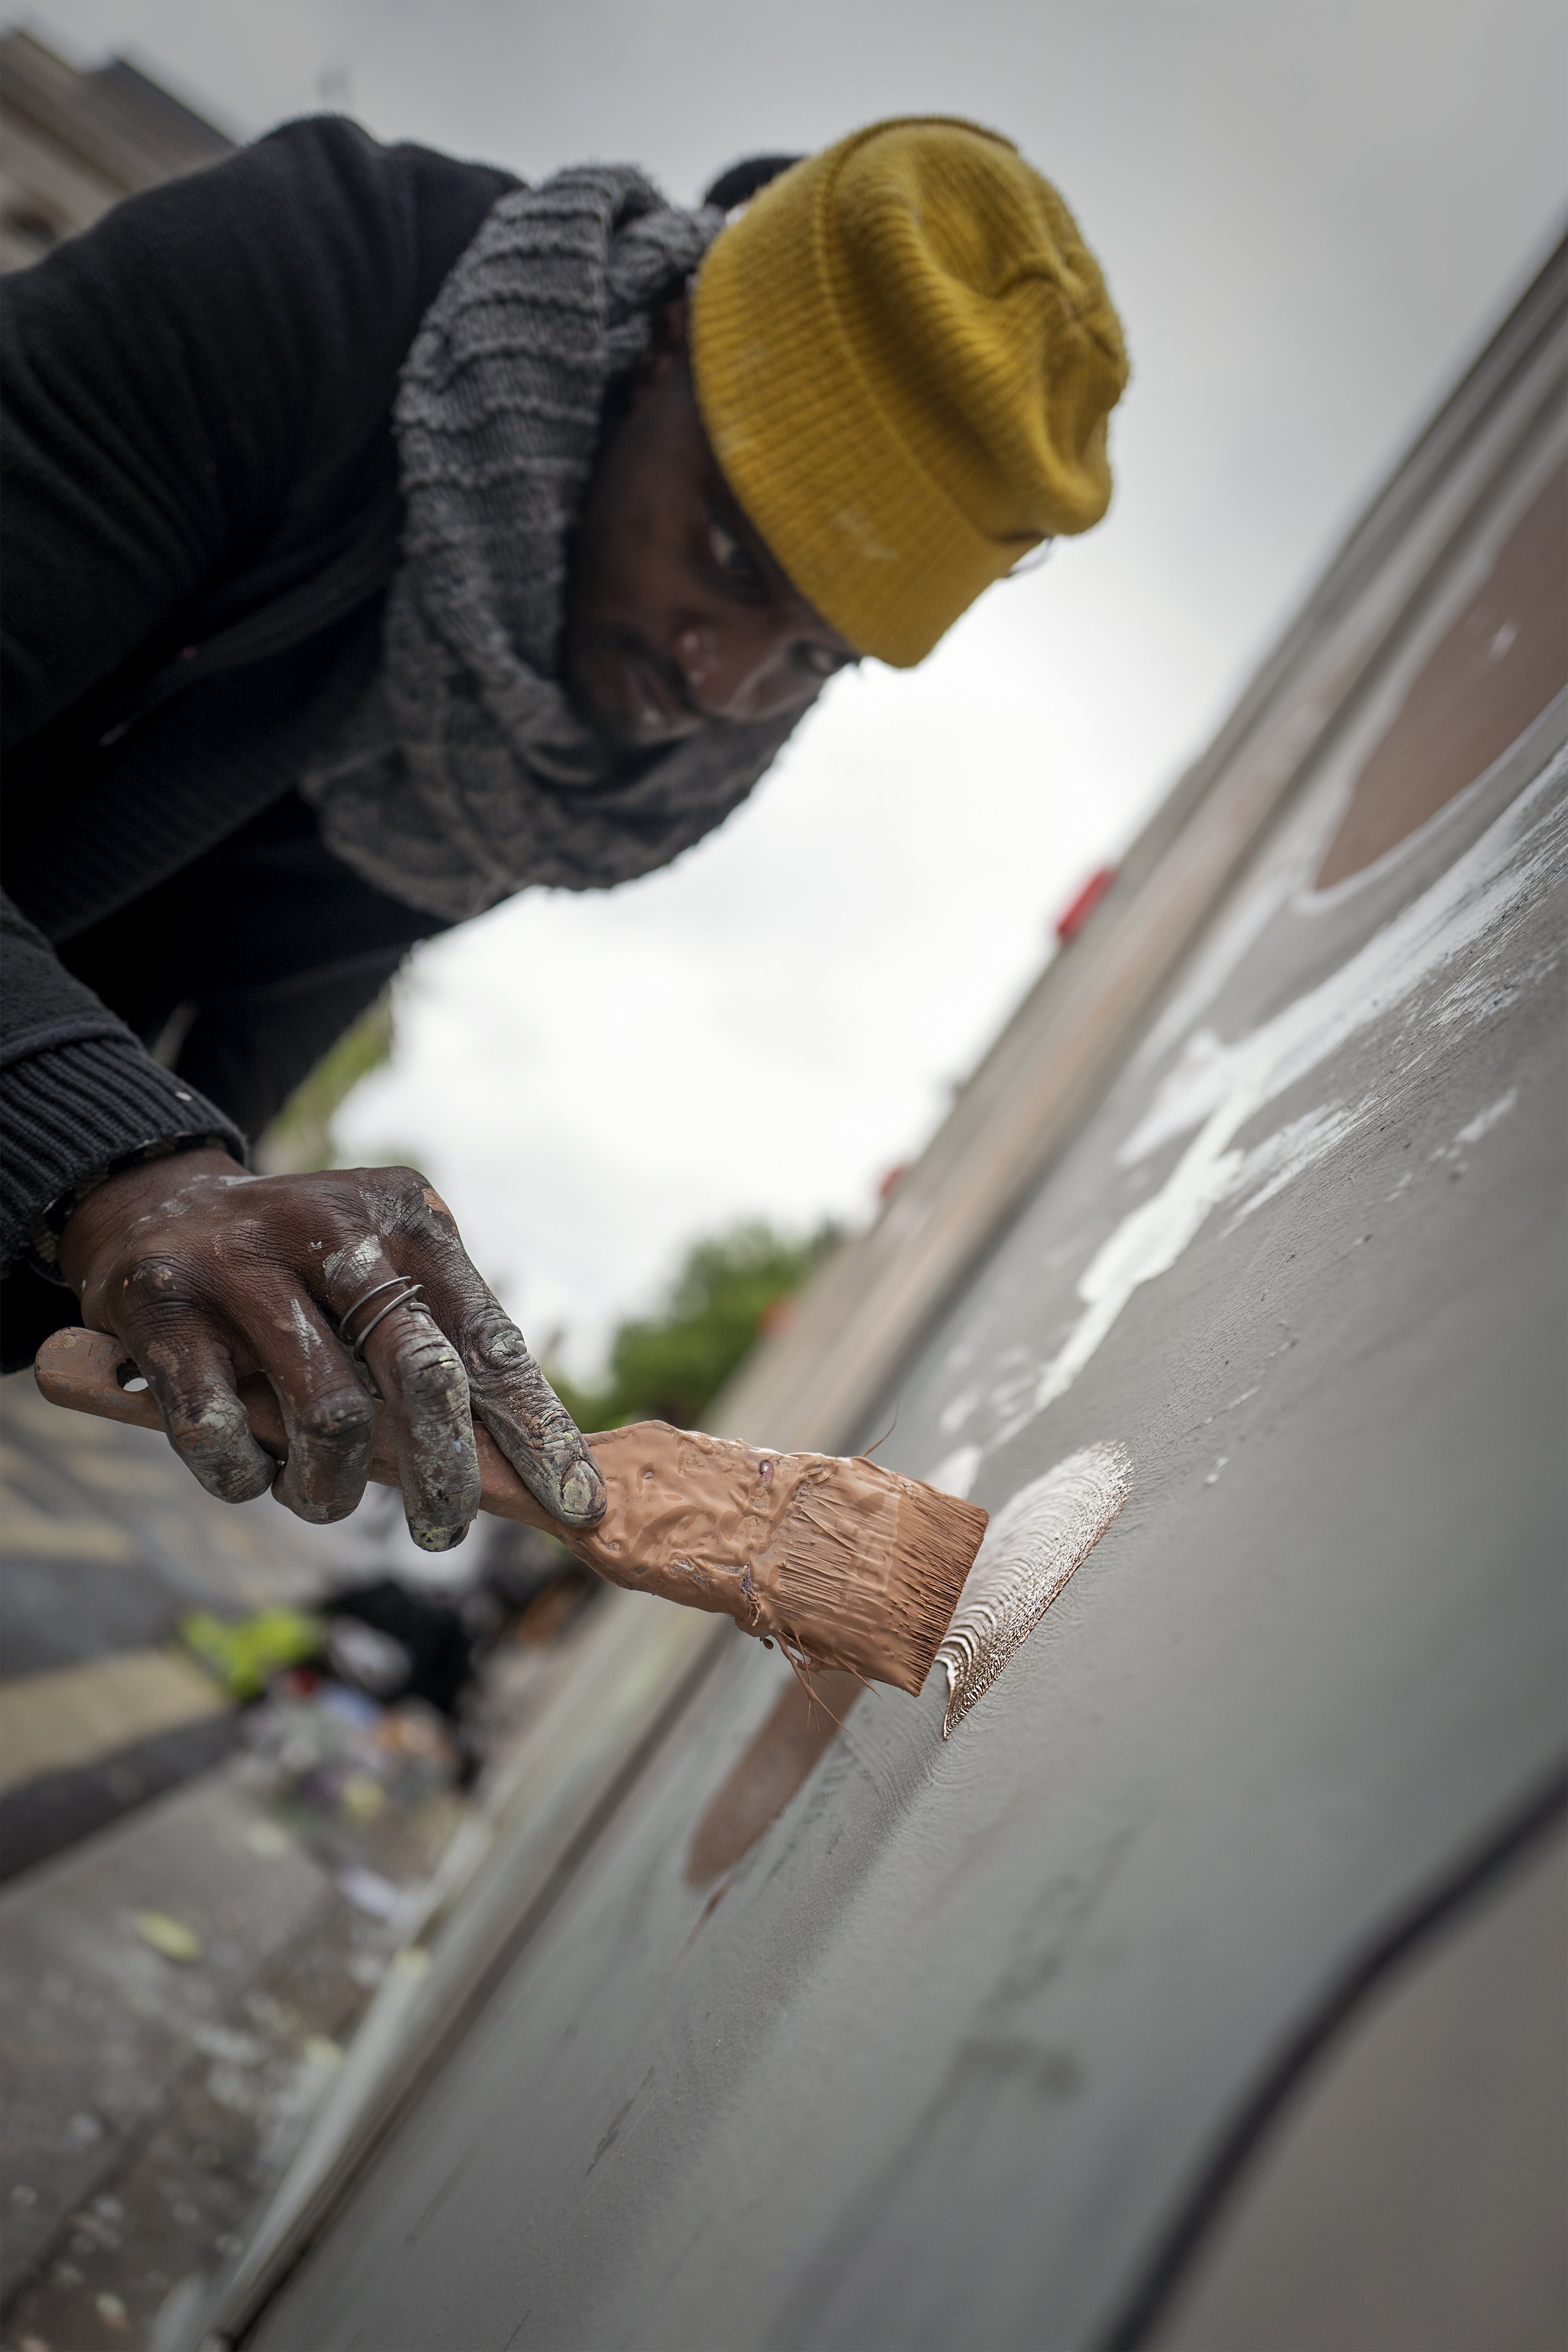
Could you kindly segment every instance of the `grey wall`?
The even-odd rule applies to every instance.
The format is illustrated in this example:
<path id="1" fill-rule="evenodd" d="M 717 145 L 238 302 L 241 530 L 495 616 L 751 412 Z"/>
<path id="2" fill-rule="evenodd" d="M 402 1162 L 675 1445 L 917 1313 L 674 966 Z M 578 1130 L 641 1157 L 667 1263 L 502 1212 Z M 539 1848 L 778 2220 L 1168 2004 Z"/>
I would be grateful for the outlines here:
<path id="1" fill-rule="evenodd" d="M 1425 813 L 1417 725 L 1557 451 L 1538 434 L 1435 575 L 1426 613 L 1356 706 L 1224 907 L 1097 1111 L 903 1375 L 887 1461 L 1000 1507 L 1080 1446 L 1115 1439 L 1133 1460 L 1131 1501 L 994 1688 L 944 1742 L 941 1690 L 861 1696 L 831 1740 L 802 1728 L 774 1659 L 736 1638 L 480 2020 L 254 2332 L 265 2352 L 562 2352 L 562 2347 L 1070 2347 L 1125 2340 L 1141 2300 L 1223 2148 L 1325 2005 L 1541 1804 L 1563 1757 L 1563 938 L 1568 932 L 1568 697 L 1561 695 L 1458 795 Z M 1415 828 L 1329 891 L 1313 882 L 1364 772 L 1384 778 Z M 1509 620 L 1478 640 L 1478 676 L 1507 701 Z M 755 1840 L 714 1876 L 715 1819 L 749 1811 Z M 1412 2294 L 1409 2352 L 1440 2352 Z"/>

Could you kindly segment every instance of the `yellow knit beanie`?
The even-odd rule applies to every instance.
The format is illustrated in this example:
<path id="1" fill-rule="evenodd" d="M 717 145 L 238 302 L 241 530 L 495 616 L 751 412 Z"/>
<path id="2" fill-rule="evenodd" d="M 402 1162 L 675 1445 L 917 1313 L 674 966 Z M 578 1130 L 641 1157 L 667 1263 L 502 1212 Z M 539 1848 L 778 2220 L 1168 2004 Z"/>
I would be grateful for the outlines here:
<path id="1" fill-rule="evenodd" d="M 959 120 L 912 118 L 875 124 L 784 173 L 721 232 L 700 267 L 692 299 L 691 355 L 699 404 L 720 466 L 743 509 L 795 584 L 857 649 L 900 667 L 917 664 L 974 598 L 1044 538 L 1091 528 L 1110 500 L 1106 422 L 1128 379 L 1121 325 L 1099 269 L 1061 196 L 1001 136 Z"/>

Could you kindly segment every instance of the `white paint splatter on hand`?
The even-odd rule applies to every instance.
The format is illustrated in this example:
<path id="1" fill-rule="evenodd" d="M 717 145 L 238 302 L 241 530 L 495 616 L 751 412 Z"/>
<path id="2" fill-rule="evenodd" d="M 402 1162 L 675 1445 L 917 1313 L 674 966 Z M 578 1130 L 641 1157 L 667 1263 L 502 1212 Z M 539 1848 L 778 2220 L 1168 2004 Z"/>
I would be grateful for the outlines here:
<path id="1" fill-rule="evenodd" d="M 936 1660 L 947 1673 L 950 1694 L 942 1725 L 944 1738 L 996 1680 L 1015 1652 L 1029 1635 L 1127 1501 L 1131 1483 L 1131 1457 L 1120 1443 L 1102 1442 L 1076 1453 L 1017 1492 L 992 1518 Z"/>

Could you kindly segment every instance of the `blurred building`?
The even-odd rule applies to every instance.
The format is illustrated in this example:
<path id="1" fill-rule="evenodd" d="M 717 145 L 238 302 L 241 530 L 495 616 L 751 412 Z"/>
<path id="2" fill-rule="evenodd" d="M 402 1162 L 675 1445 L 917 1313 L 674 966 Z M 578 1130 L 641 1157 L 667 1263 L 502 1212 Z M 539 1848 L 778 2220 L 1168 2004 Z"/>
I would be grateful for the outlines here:
<path id="1" fill-rule="evenodd" d="M 89 70 L 78 69 L 25 29 L 0 33 L 0 270 L 26 267 L 63 239 L 85 228 L 123 196 L 215 162 L 234 145 L 227 136 L 127 61 L 119 58 Z"/>

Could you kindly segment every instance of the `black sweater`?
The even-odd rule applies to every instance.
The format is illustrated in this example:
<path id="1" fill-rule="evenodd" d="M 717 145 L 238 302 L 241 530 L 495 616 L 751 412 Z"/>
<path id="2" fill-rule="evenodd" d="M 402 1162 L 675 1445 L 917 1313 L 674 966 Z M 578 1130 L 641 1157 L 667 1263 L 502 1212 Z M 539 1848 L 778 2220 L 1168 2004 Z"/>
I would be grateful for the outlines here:
<path id="1" fill-rule="evenodd" d="M 0 1000 L 0 1245 L 7 1370 L 26 1361 L 46 1331 L 71 1318 L 71 1298 L 25 1261 L 47 1207 L 103 1167 L 162 1139 L 214 1132 L 240 1150 L 417 940 L 443 925 L 374 889 L 327 852 L 295 786 L 305 755 L 346 713 L 374 674 L 400 516 L 391 409 L 399 371 L 426 309 L 511 177 L 408 146 L 382 148 L 350 122 L 324 118 L 294 124 L 210 169 L 135 197 L 5 287 L 0 383 L 3 429 L 4 992 Z"/>

